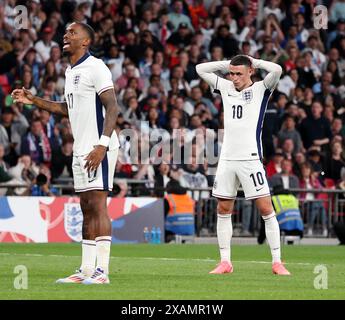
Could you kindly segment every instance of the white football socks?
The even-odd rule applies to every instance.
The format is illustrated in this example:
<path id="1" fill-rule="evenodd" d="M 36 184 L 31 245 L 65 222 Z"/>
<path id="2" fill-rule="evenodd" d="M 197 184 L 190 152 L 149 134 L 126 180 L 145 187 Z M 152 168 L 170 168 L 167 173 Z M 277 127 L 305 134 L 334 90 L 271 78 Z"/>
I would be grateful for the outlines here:
<path id="1" fill-rule="evenodd" d="M 96 247 L 97 263 L 97 267 L 99 267 L 103 269 L 105 274 L 109 274 L 109 263 L 110 255 L 111 241 L 112 237 L 110 236 L 99 236 L 101 237 L 96 237 L 95 242 L 96 240 Z"/>
<path id="2" fill-rule="evenodd" d="M 233 232 L 231 214 L 219 214 L 218 212 L 217 217 L 217 236 L 219 247 L 220 252 L 221 262 L 226 261 L 230 263 L 231 259 L 231 249 L 230 245 Z"/>
<path id="3" fill-rule="evenodd" d="M 96 241 L 94 240 L 82 240 L 82 261 L 80 269 L 81 269 L 83 273 L 87 276 L 91 276 L 93 273 L 95 269 L 96 257 Z"/>
<path id="4" fill-rule="evenodd" d="M 281 258 L 280 237 L 280 231 L 279 224 L 276 217 L 275 212 L 272 213 L 266 216 L 262 216 L 263 219 L 265 224 L 265 229 L 267 241 L 270 247 L 271 252 L 272 256 L 272 261 L 273 263 L 277 262 L 281 263 Z"/>

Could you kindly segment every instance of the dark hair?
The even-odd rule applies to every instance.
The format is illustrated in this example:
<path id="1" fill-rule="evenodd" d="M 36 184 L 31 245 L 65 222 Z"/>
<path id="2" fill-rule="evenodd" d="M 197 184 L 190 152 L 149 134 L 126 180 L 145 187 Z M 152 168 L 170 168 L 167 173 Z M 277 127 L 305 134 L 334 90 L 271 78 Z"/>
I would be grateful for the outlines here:
<path id="1" fill-rule="evenodd" d="M 76 22 L 76 24 L 80 25 L 84 31 L 88 34 L 88 38 L 89 37 L 91 41 L 91 46 L 94 41 L 95 36 L 95 32 L 93 28 L 89 25 L 85 23 L 81 22 Z"/>
<path id="2" fill-rule="evenodd" d="M 252 65 L 251 61 L 247 56 L 243 55 L 236 55 L 236 56 L 232 58 L 230 64 L 234 66 L 238 66 L 243 65 L 249 67 L 253 66 Z"/>

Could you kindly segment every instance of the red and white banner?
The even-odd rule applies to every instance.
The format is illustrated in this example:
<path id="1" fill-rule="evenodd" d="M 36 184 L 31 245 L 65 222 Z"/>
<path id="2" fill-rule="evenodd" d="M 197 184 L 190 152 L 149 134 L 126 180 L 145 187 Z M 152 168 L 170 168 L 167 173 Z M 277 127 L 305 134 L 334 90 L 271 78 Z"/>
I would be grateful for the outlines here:
<path id="1" fill-rule="evenodd" d="M 83 219 L 78 197 L 0 197 L 0 242 L 77 242 L 81 241 L 81 237 L 82 223 Z M 155 198 L 150 198 L 108 198 L 108 213 L 112 221 L 113 235 L 113 242 L 140 242 L 142 237 L 141 231 L 146 225 L 150 226 L 154 225 L 164 229 L 164 223 L 163 200 Z M 141 222 L 136 224 L 136 220 Z M 126 239 L 121 239 L 125 235 Z"/>

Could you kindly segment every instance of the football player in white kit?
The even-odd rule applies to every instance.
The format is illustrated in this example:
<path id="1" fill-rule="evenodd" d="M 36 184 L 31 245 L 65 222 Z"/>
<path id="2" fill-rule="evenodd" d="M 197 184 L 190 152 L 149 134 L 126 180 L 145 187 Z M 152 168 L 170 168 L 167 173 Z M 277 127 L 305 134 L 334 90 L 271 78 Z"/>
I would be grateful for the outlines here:
<path id="1" fill-rule="evenodd" d="M 45 100 L 33 95 L 25 88 L 14 90 L 12 94 L 15 101 L 27 104 L 33 104 L 42 109 L 68 117 L 70 121 L 74 140 L 72 165 L 75 189 L 80 195 L 80 203 L 83 215 L 82 242 L 82 260 L 80 268 L 73 274 L 66 278 L 59 279 L 57 283 L 109 284 L 109 263 L 111 240 L 111 222 L 107 212 L 107 193 L 112 190 L 115 167 L 118 153 L 119 143 L 115 130 L 118 108 L 110 70 L 101 60 L 94 57 L 88 51 L 94 37 L 94 31 L 88 24 L 73 22 L 67 28 L 63 40 L 63 51 L 69 58 L 70 66 L 66 69 L 65 94 L 65 102 L 55 102 Z"/>
<path id="2" fill-rule="evenodd" d="M 281 261 L 280 238 L 280 231 L 271 200 L 270 192 L 262 162 L 262 151 L 261 134 L 265 111 L 270 96 L 277 85 L 283 69 L 274 63 L 242 55 L 238 55 L 229 61 L 220 61 L 203 63 L 196 66 L 197 73 L 215 90 L 221 94 L 224 108 L 224 138 L 212 193 L 218 199 L 217 214 L 217 235 L 220 252 L 221 260 L 217 267 L 209 273 L 214 274 L 233 273 L 230 244 L 232 235 L 232 226 L 231 215 L 239 186 L 241 183 L 246 199 L 255 199 L 256 205 L 265 223 L 265 229 L 268 243 L 270 247 L 272 256 L 272 270 L 274 274 L 285 275 L 290 274 Z M 251 77 L 254 72 L 254 68 L 261 68 L 268 72 L 264 80 L 253 83 Z M 229 73 L 230 81 L 218 75 L 222 73 Z"/>

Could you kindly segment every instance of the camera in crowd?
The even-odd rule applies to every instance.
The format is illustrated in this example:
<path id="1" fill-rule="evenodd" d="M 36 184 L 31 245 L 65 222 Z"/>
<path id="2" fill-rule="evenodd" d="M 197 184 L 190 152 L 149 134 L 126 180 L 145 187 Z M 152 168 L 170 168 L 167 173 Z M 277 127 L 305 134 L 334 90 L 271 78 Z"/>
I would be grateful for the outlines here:
<path id="1" fill-rule="evenodd" d="M 45 185 L 48 181 L 47 176 L 41 173 L 37 175 L 36 180 L 36 184 L 41 187 L 41 186 Z"/>

